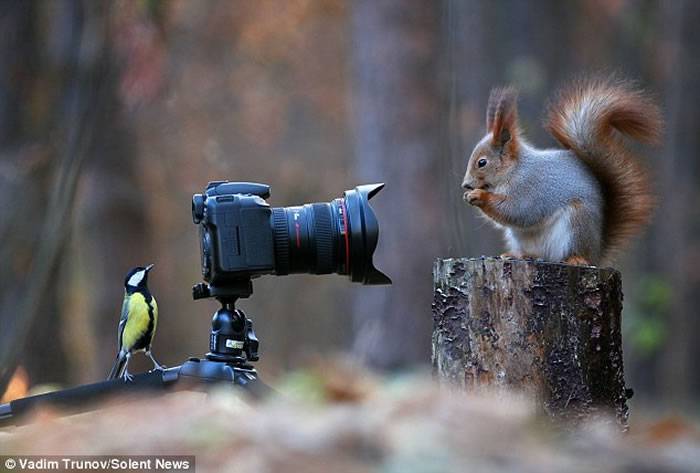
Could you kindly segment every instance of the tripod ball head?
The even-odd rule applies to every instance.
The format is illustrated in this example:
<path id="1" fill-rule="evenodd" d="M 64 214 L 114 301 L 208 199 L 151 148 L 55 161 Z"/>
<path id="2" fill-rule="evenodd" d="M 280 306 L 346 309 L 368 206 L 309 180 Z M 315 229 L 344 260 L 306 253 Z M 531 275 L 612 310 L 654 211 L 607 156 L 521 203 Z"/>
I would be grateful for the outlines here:
<path id="1" fill-rule="evenodd" d="M 235 308 L 233 302 L 221 301 L 222 307 L 214 313 L 210 338 L 210 352 L 205 356 L 213 361 L 241 364 L 259 360 L 258 349 L 259 343 L 252 327 L 252 323 L 241 310 Z"/>

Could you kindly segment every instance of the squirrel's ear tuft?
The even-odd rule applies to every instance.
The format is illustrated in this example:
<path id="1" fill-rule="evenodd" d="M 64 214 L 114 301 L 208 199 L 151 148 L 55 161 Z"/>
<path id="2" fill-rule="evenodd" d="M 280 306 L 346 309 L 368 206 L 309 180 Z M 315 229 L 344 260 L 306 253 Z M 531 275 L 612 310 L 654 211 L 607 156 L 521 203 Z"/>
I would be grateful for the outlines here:
<path id="1" fill-rule="evenodd" d="M 510 141 L 517 133 L 518 122 L 517 121 L 517 91 L 510 86 L 505 88 L 500 88 L 492 89 L 488 102 L 487 113 L 487 131 L 493 134 L 492 142 L 494 146 L 501 147 Z"/>

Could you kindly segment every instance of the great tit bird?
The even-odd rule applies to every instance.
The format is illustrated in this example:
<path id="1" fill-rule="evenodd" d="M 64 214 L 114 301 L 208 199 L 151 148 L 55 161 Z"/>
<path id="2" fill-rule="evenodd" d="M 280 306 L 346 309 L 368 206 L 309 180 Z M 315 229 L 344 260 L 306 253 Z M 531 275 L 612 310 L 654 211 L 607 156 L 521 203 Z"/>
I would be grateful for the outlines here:
<path id="1" fill-rule="evenodd" d="M 143 351 L 152 361 L 155 369 L 164 369 L 151 354 L 151 344 L 156 329 L 158 312 L 157 303 L 147 286 L 148 273 L 155 266 L 152 264 L 145 267 L 137 267 L 130 270 L 125 279 L 125 293 L 118 330 L 118 344 L 119 350 L 113 367 L 107 379 L 114 379 L 121 377 L 126 381 L 131 381 L 134 377 L 128 373 L 127 368 L 128 361 L 133 353 Z"/>

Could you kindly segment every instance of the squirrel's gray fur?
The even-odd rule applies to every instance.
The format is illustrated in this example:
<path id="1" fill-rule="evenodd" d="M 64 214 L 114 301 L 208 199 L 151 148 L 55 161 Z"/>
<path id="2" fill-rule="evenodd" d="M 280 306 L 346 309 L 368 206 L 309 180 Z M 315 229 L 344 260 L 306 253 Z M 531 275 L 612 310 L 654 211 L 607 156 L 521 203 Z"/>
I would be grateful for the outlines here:
<path id="1" fill-rule="evenodd" d="M 586 80 L 577 82 L 559 95 L 559 100 L 550 106 L 547 127 L 566 149 L 536 149 L 521 136 L 517 118 L 516 94 L 513 89 L 493 89 L 487 112 L 487 134 L 476 146 L 470 158 L 463 182 L 466 200 L 481 209 L 488 218 L 503 229 L 510 254 L 516 257 L 531 257 L 582 264 L 597 264 L 604 261 L 650 218 L 653 203 L 648 177 L 643 167 L 630 155 L 621 140 L 620 133 L 648 142 L 659 136 L 661 124 L 660 114 L 654 104 L 639 91 L 633 89 L 625 83 L 612 78 L 607 80 Z"/>

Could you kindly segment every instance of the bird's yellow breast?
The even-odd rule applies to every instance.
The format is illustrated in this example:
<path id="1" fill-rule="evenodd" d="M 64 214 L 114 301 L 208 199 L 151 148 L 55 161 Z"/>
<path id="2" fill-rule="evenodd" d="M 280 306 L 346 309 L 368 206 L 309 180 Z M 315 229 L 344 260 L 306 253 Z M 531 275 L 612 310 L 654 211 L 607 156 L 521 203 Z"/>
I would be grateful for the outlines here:
<path id="1" fill-rule="evenodd" d="M 155 332 L 157 321 L 158 310 L 155 298 L 152 296 L 150 302 L 147 302 L 143 294 L 136 292 L 130 296 L 128 308 L 128 318 L 122 336 L 122 346 L 127 349 L 132 348 L 138 341 L 143 336 L 147 333 L 152 319 L 152 328 L 150 336 Z"/>

